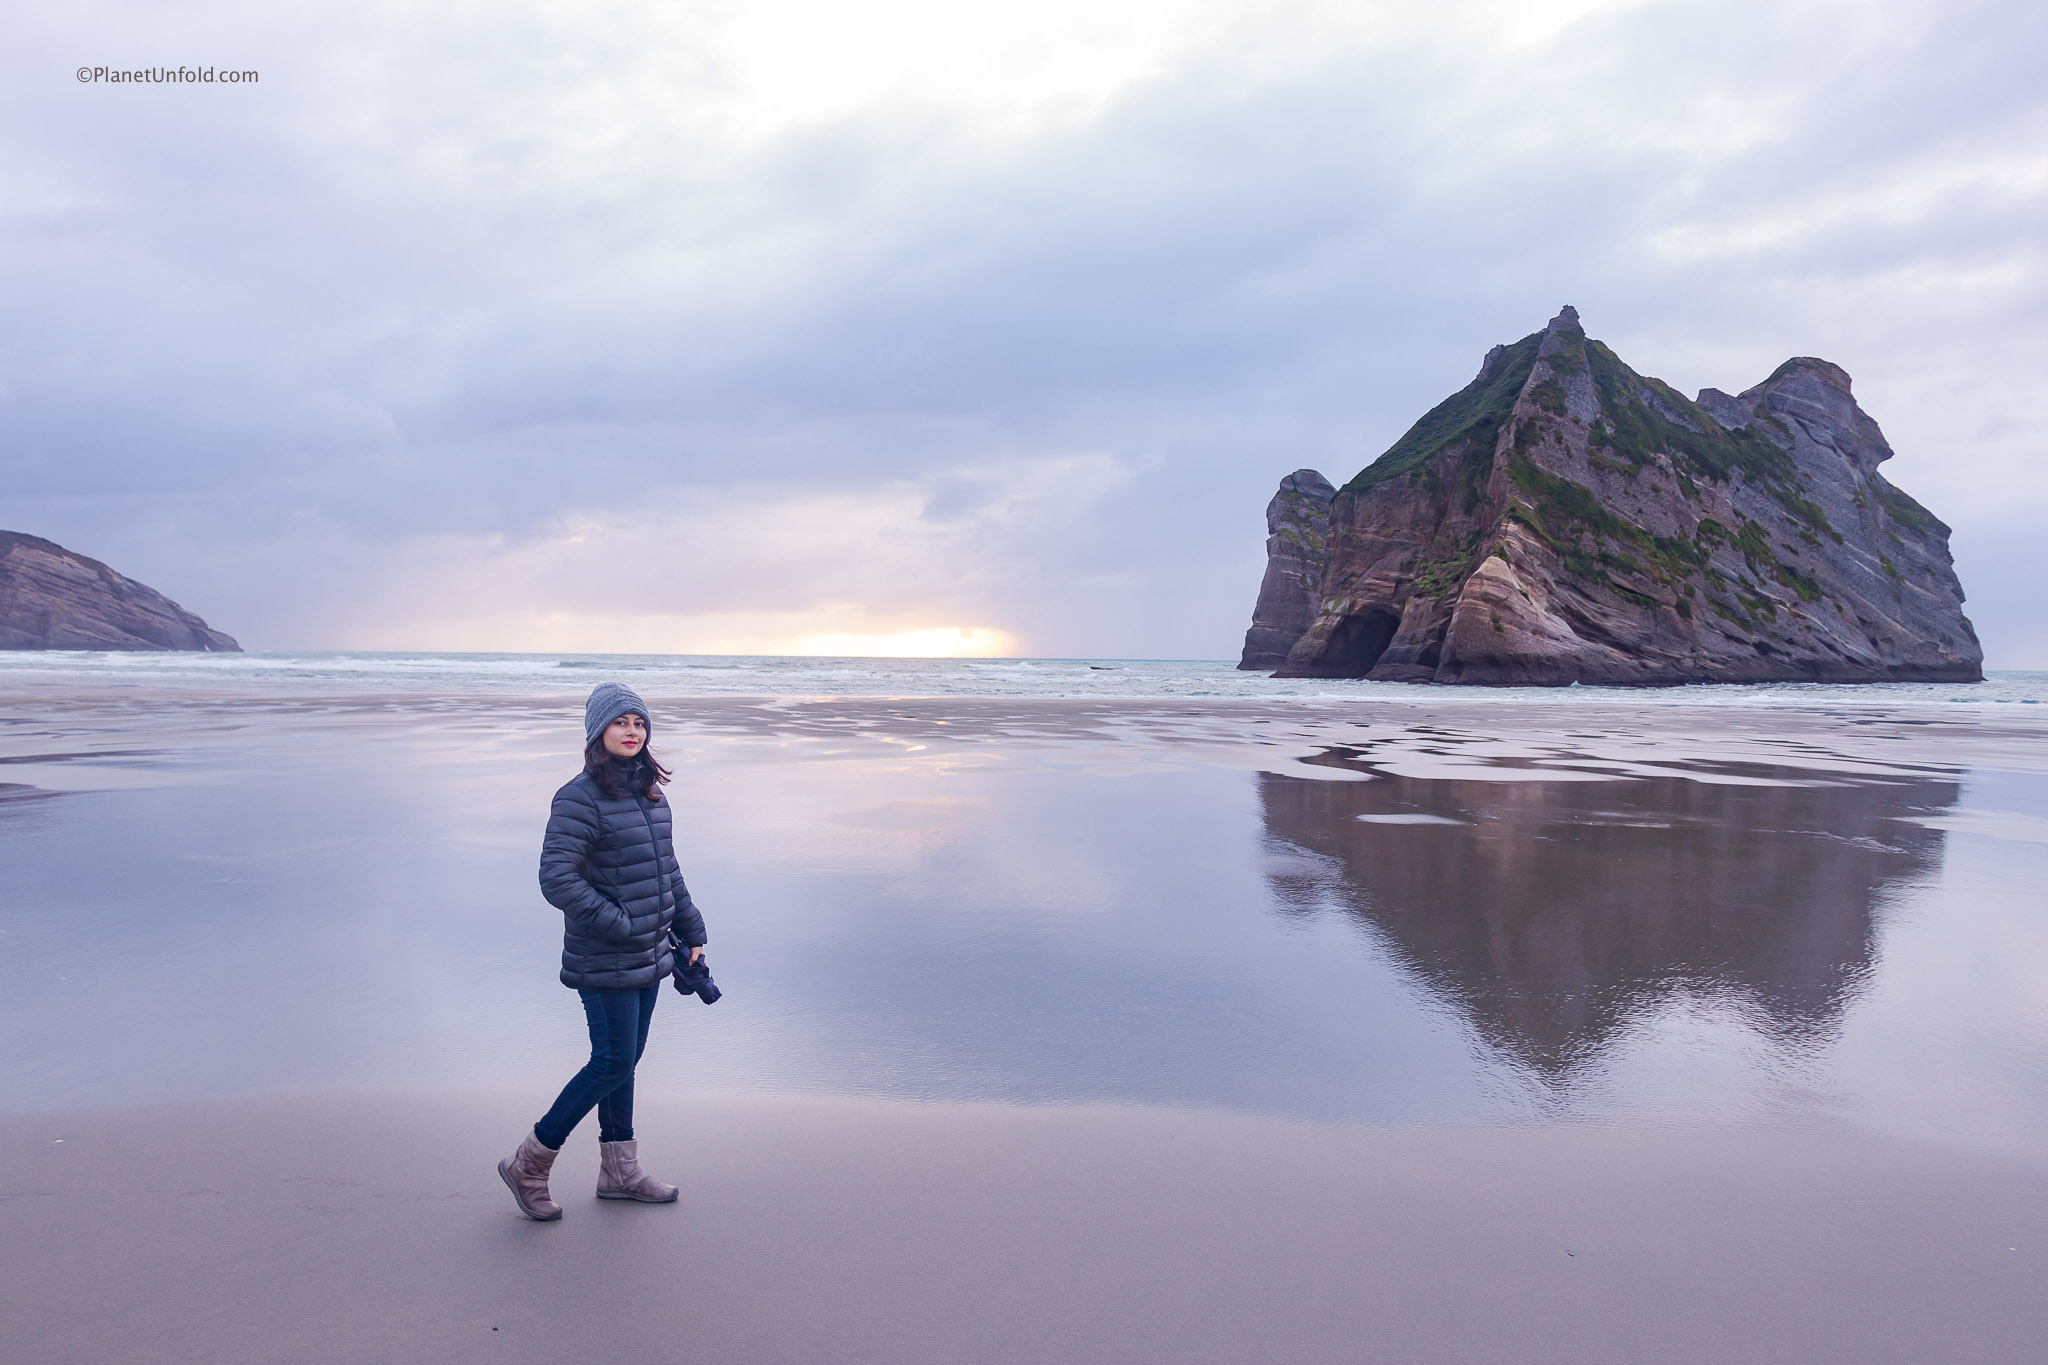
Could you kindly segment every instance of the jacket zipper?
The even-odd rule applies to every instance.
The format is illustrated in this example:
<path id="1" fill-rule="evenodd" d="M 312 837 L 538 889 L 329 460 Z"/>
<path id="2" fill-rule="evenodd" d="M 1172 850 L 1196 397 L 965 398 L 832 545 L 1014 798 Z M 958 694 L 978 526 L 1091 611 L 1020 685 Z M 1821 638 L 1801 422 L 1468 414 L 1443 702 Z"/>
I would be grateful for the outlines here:
<path id="1" fill-rule="evenodd" d="M 661 896 L 668 893 L 665 869 L 661 866 L 662 858 L 657 835 L 652 826 L 650 804 L 644 795 L 636 796 L 656 859 L 657 871 L 657 907 Z M 660 936 L 663 940 L 669 937 L 668 930 L 669 926 L 664 926 Z"/>

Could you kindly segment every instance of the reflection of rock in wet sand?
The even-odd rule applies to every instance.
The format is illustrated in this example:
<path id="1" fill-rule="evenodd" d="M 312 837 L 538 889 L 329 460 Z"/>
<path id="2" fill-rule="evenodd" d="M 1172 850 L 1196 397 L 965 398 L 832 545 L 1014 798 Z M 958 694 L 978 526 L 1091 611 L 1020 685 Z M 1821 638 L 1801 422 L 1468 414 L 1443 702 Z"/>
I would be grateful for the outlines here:
<path id="1" fill-rule="evenodd" d="M 1797 1035 L 1832 1025 L 1873 962 L 1873 914 L 1890 886 L 1935 870 L 1943 835 L 1896 817 L 1949 807 L 1959 794 L 1955 782 L 1927 779 L 1831 786 L 1711 785 L 1678 778 L 1613 782 L 1430 781 L 1389 776 L 1369 783 L 1332 783 L 1263 775 L 1259 786 L 1267 834 L 1320 858 L 1276 860 L 1268 878 L 1287 913 L 1311 914 L 1333 906 L 1371 928 L 1431 989 L 1460 1008 L 1491 1043 L 1540 1070 L 1560 1074 L 1591 1055 L 1635 1014 L 1678 989 L 1741 996 L 1760 1028 Z M 1388 817 L 1436 816 L 1436 824 Z"/>

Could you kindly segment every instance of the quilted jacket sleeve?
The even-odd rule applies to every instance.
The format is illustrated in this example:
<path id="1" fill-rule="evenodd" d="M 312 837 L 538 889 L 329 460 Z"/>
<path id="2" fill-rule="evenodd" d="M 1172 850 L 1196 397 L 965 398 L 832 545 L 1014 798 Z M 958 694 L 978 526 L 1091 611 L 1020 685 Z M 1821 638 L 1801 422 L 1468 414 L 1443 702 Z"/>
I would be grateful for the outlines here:
<path id="1" fill-rule="evenodd" d="M 538 877 L 544 897 L 580 927 L 602 938 L 622 941 L 630 937 L 630 926 L 623 908 L 597 891 L 583 875 L 583 864 L 602 827 L 595 805 L 572 787 L 564 787 L 554 798 L 543 841 Z"/>

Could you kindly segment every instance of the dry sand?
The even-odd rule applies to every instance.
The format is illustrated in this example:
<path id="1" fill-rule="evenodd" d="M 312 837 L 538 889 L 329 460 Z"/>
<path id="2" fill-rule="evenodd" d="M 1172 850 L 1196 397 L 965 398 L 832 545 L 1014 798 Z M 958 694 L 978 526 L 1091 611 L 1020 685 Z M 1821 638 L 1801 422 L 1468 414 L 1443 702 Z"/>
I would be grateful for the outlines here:
<path id="1" fill-rule="evenodd" d="M 1953 1151 L 1838 1134 L 1729 1131 L 1353 1129 L 1167 1110 L 1030 1108 L 751 1098 L 641 1107 L 647 1166 L 685 1185 L 679 1207 L 596 1202 L 594 1139 L 586 1123 L 557 1166 L 563 1221 L 537 1225 L 518 1216 L 492 1168 L 529 1116 L 498 1098 L 385 1093 L 251 1098 L 199 1108 L 1 1117 L 0 1250 L 7 1361 L 1293 1362 L 1298 1361 L 1728 1362 L 2035 1362 L 2048 1335 L 2048 1170 Z"/>

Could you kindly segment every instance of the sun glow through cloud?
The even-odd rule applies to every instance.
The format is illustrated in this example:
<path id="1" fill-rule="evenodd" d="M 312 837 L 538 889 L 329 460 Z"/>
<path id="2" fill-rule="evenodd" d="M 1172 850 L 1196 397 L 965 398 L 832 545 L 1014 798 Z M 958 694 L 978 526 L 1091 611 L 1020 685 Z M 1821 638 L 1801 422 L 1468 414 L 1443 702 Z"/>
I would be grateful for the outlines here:
<path id="1" fill-rule="evenodd" d="M 1004 631 L 980 627 L 932 627 L 891 634 L 866 634 L 844 633 L 808 635 L 795 640 L 786 649 L 772 652 L 804 656 L 900 658 L 1001 657 L 1015 655 L 1015 640 Z"/>

